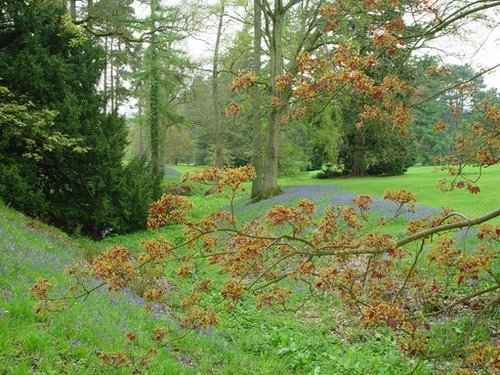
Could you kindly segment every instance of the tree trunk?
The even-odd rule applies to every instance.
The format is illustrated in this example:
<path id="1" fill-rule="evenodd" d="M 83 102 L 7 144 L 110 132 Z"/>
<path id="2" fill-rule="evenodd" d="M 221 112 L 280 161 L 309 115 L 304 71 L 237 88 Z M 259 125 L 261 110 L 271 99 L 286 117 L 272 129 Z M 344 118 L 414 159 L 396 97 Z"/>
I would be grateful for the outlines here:
<path id="1" fill-rule="evenodd" d="M 256 84 L 253 88 L 252 110 L 253 114 L 253 148 L 252 163 L 256 172 L 256 176 L 252 183 L 251 200 L 259 200 L 261 195 L 263 184 L 263 164 L 262 145 L 263 141 L 262 126 L 262 120 L 260 104 L 261 98 L 260 89 Z M 261 6 L 261 0 L 254 0 L 254 40 L 253 63 L 253 67 L 256 74 L 259 77 L 261 73 L 261 60 L 262 28 L 261 19 L 262 15 Z"/>
<path id="2" fill-rule="evenodd" d="M 76 0 L 70 0 L 70 15 L 73 21 L 76 21 L 77 14 L 76 13 Z"/>
<path id="3" fill-rule="evenodd" d="M 118 111 L 119 105 L 119 96 L 118 94 L 120 90 L 120 77 L 121 73 L 120 68 L 121 63 L 116 64 L 115 81 L 115 86 L 114 103 L 113 107 L 115 111 Z M 121 54 L 121 42 L 118 38 L 117 42 L 118 44 L 118 53 Z M 120 55 L 118 60 L 119 62 L 120 60 Z"/>
<path id="4" fill-rule="evenodd" d="M 355 129 L 354 144 L 353 161 L 352 168 L 350 174 L 352 176 L 358 177 L 367 176 L 365 159 L 364 142 L 363 129 Z"/>
<path id="5" fill-rule="evenodd" d="M 219 77 L 218 66 L 219 53 L 221 38 L 225 6 L 225 1 L 221 1 L 219 20 L 213 59 L 212 82 L 212 87 L 213 105 L 215 124 L 215 167 L 222 168 L 224 164 L 224 157 L 223 153 L 224 143 L 224 133 L 222 116 L 221 112 L 218 85 L 218 75 Z"/>
<path id="6" fill-rule="evenodd" d="M 108 44 L 108 37 L 105 37 L 105 53 L 106 59 L 105 63 L 104 76 L 104 85 L 103 89 L 104 99 L 104 113 L 107 113 L 108 95 L 107 89 L 108 81 L 108 65 L 109 61 Z"/>
<path id="7" fill-rule="evenodd" d="M 159 123 L 158 119 L 159 103 L 159 81 L 157 65 L 158 55 L 155 34 L 152 37 L 152 42 L 150 46 L 151 50 L 150 71 L 150 105 L 149 118 L 150 132 L 151 154 L 151 160 L 154 169 L 158 171 L 159 165 Z M 157 0 L 153 0 L 151 3 L 151 16 L 154 23 L 157 5 Z"/>
<path id="8" fill-rule="evenodd" d="M 87 15 L 88 19 L 87 24 L 88 29 L 91 31 L 93 30 L 93 10 L 92 12 L 93 4 L 93 0 L 88 0 L 87 3 Z"/>
<path id="9" fill-rule="evenodd" d="M 283 73 L 283 60 L 282 37 L 284 13 L 281 5 L 281 1 L 276 0 L 272 18 L 272 37 L 270 41 L 270 73 L 272 85 L 271 95 L 273 99 L 281 101 L 280 103 L 272 107 L 268 119 L 267 134 L 267 138 L 265 154 L 263 188 L 262 187 L 261 199 L 266 199 L 281 193 L 277 183 L 278 173 L 278 164 L 280 137 L 280 131 L 281 121 L 284 109 L 283 96 L 281 90 L 278 90 L 275 83 L 275 78 Z"/>
<path id="10" fill-rule="evenodd" d="M 138 121 L 139 133 L 138 131 L 139 137 L 139 155 L 142 157 L 144 154 L 144 125 L 142 108 L 143 104 L 139 98 L 138 105 Z"/>
<path id="11" fill-rule="evenodd" d="M 112 37 L 110 40 L 110 105 L 111 113 L 114 113 L 115 109 L 114 107 L 115 101 L 115 87 L 114 66 L 114 57 L 113 55 L 114 41 Z"/>

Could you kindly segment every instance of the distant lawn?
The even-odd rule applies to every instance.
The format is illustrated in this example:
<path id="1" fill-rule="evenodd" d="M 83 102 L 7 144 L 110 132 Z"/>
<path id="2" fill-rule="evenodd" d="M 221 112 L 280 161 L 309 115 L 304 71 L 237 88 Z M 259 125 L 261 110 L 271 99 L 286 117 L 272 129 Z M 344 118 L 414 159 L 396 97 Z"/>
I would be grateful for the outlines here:
<path id="1" fill-rule="evenodd" d="M 321 179 L 314 178 L 317 172 L 302 173 L 292 177 L 284 177 L 279 180 L 281 185 L 336 185 L 346 192 L 358 194 L 370 194 L 381 198 L 386 189 L 408 189 L 415 193 L 419 202 L 430 206 L 451 208 L 466 215 L 473 217 L 486 213 L 500 206 L 500 166 L 495 166 L 486 169 L 479 183 L 482 192 L 475 195 L 462 190 L 443 193 L 438 189 L 438 181 L 447 176 L 445 172 L 435 171 L 435 167 L 411 167 L 404 176 L 376 177 Z M 476 172 L 472 169 L 467 170 L 471 173 Z"/>
<path id="2" fill-rule="evenodd" d="M 479 216 L 500 206 L 500 164 L 484 170 L 479 183 L 481 190 L 480 194 L 472 194 L 462 190 L 456 190 L 449 192 L 443 192 L 438 189 L 438 180 L 448 177 L 445 171 L 437 171 L 435 167 L 411 167 L 403 176 L 349 178 L 343 177 L 328 179 L 319 179 L 315 178 L 317 171 L 298 173 L 292 176 L 284 176 L 279 178 L 279 186 L 312 185 L 319 185 L 338 186 L 343 193 L 360 194 L 368 194 L 381 198 L 387 189 L 407 189 L 413 191 L 416 195 L 419 203 L 438 208 L 447 207 L 471 217 Z M 169 166 L 182 173 L 191 172 L 199 168 L 191 165 Z M 476 169 L 468 168 L 468 173 L 476 173 Z"/>

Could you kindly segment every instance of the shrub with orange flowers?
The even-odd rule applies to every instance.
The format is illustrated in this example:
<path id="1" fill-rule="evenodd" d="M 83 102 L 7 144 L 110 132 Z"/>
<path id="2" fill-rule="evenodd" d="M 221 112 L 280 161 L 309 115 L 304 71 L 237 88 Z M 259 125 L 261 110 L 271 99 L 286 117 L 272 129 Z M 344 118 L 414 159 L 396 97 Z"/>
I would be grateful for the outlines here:
<path id="1" fill-rule="evenodd" d="M 45 278 L 41 278 L 36 281 L 36 282 L 30 289 L 30 293 L 33 298 L 38 298 L 40 299 L 47 298 L 47 292 L 51 286 L 51 283 Z"/>
<path id="2" fill-rule="evenodd" d="M 238 75 L 233 79 L 232 87 L 232 91 L 236 91 L 234 92 L 240 91 L 245 88 L 252 85 L 256 82 L 258 78 L 255 72 L 240 71 Z"/>
<path id="3" fill-rule="evenodd" d="M 110 290 L 119 290 L 123 288 L 134 275 L 135 271 L 134 263 L 132 257 L 132 255 L 129 250 L 123 247 L 114 245 L 110 247 L 96 258 L 91 265 L 92 271 L 91 275 L 97 278 L 101 278 L 105 280 Z"/>
<path id="4" fill-rule="evenodd" d="M 184 222 L 187 217 L 187 211 L 191 209 L 193 205 L 187 197 L 183 196 L 164 194 L 160 199 L 150 204 L 147 222 L 147 229 L 153 229 L 164 225 Z"/>
<path id="5" fill-rule="evenodd" d="M 243 109 L 241 105 L 235 102 L 231 102 L 225 109 L 224 111 L 226 116 L 229 116 L 227 117 L 233 116 L 233 117 L 240 113 L 242 110 Z"/>
<path id="6" fill-rule="evenodd" d="M 478 182 L 482 175 L 483 169 L 496 164 L 500 163 L 500 107 L 499 103 L 492 103 L 487 100 L 483 100 L 475 106 L 475 110 L 481 115 L 479 120 L 474 121 L 463 128 L 461 132 L 456 136 L 454 149 L 450 154 L 440 158 L 436 158 L 434 161 L 443 165 L 441 169 L 447 171 L 450 177 L 447 179 L 442 179 L 439 185 L 442 191 L 447 191 L 457 189 L 464 189 L 471 193 L 476 194 L 480 192 Z M 476 168 L 476 174 L 466 170 L 469 166 Z M 446 125 L 441 123 L 440 128 Z"/>
<path id="7" fill-rule="evenodd" d="M 182 242 L 174 243 L 162 238 L 142 242 L 143 252 L 133 256 L 125 247 L 111 246 L 89 266 L 72 267 L 67 276 L 74 278 L 77 287 L 68 301 L 87 297 L 92 291 L 104 286 L 115 291 L 127 286 L 135 290 L 133 282 L 146 276 L 149 284 L 140 294 L 149 303 L 168 303 L 169 291 L 182 282 L 183 288 L 178 288 L 180 312 L 177 318 L 179 326 L 172 330 L 166 327 L 155 328 L 152 333 L 153 341 L 164 344 L 178 328 L 189 331 L 218 324 L 226 312 L 234 312 L 239 303 L 254 303 L 257 309 L 279 309 L 292 312 L 304 309 L 304 301 L 319 294 L 339 302 L 368 329 L 384 327 L 393 331 L 399 346 L 407 355 L 424 358 L 437 354 L 432 352 L 433 326 L 438 326 L 442 317 L 449 319 L 464 313 L 471 315 L 474 321 L 482 317 L 499 302 L 500 279 L 496 265 L 498 260 L 497 247 L 500 227 L 487 222 L 500 215 L 499 208 L 474 220 L 449 211 L 410 222 L 407 234 L 395 235 L 384 229 L 392 218 L 380 220 L 373 208 L 373 197 L 362 195 L 353 199 L 350 205 L 329 207 L 320 215 L 314 203 L 304 199 L 291 206 L 273 206 L 267 214 L 243 224 L 239 224 L 232 209 L 213 213 L 195 221 L 183 216 L 184 236 Z M 243 183 L 254 177 L 254 170 L 249 167 L 219 169 L 209 168 L 183 178 L 212 186 L 213 193 L 228 193 L 231 202 L 237 192 L 241 192 Z M 463 360 L 470 366 L 497 366 L 495 349 L 484 343 L 470 346 L 468 357 Z M 411 191 L 390 189 L 384 195 L 384 199 L 396 203 L 393 219 L 416 208 L 416 196 Z M 477 244 L 466 252 L 461 249 L 452 235 L 456 230 L 478 226 Z M 31 293 L 40 302 L 47 303 L 51 301 L 49 280 L 41 279 L 31 288 Z M 129 353 L 119 351 L 115 353 L 101 353 L 101 359 L 108 364 L 119 366 L 131 361 Z M 150 222 L 164 222 L 165 210 L 151 210 Z M 101 279 L 102 283 L 92 289 L 82 284 L 91 276 Z M 136 333 L 128 332 L 125 339 L 134 343 L 139 341 Z M 162 272 L 148 274 L 148 268 L 162 264 Z M 205 267 L 213 267 L 218 274 L 217 280 L 210 277 Z M 464 346 L 467 342 L 461 339 L 449 345 Z M 145 348 L 144 358 L 149 358 L 154 354 Z M 192 207 L 179 199 L 181 207 Z M 168 212 L 175 212 L 179 208 L 170 206 Z M 146 305 L 151 311 L 154 305 Z"/>

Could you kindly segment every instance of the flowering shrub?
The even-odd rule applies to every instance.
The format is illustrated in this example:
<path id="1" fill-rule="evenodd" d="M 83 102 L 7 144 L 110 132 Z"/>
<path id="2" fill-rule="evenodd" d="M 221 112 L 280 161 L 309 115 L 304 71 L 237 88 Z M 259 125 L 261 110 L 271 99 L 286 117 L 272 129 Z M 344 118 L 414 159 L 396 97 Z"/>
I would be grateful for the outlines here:
<path id="1" fill-rule="evenodd" d="M 483 169 L 496 164 L 500 161 L 500 107 L 498 103 L 491 103 L 485 100 L 476 105 L 476 109 L 481 115 L 480 119 L 471 123 L 456 137 L 454 150 L 448 155 L 442 158 L 436 158 L 435 162 L 444 164 L 442 169 L 447 171 L 452 179 L 442 179 L 440 182 L 440 187 L 443 191 L 447 191 L 455 189 L 465 189 L 471 193 L 478 193 L 480 189 L 477 184 L 481 176 Z M 474 175 L 467 174 L 464 169 L 468 166 L 474 166 L 478 168 L 478 173 Z M 438 123 L 435 127 L 436 131 L 442 131 L 447 125 L 443 123 Z"/>
<path id="2" fill-rule="evenodd" d="M 160 199 L 150 205 L 149 209 L 150 213 L 147 222 L 147 228 L 150 229 L 157 228 L 163 225 L 182 222 L 186 219 L 187 212 L 185 212 L 193 207 L 192 203 L 184 196 L 180 196 L 164 194 Z"/>
<path id="3" fill-rule="evenodd" d="M 240 91 L 246 87 L 253 85 L 257 80 L 257 76 L 254 72 L 240 71 L 238 75 L 234 78 L 232 86 L 232 91 L 236 92 Z"/>
<path id="4" fill-rule="evenodd" d="M 183 199 L 163 198 L 151 206 L 149 222 L 156 223 L 154 227 L 172 222 L 167 216 L 184 225 L 184 242 L 177 244 L 162 238 L 142 242 L 144 251 L 134 256 L 125 248 L 113 245 L 87 267 L 73 268 L 69 274 L 75 278 L 72 300 L 80 299 L 102 286 L 116 291 L 134 285 L 134 281 L 147 275 L 149 286 L 141 293 L 150 310 L 155 303 L 163 304 L 168 291 L 161 284 L 168 263 L 176 263 L 178 278 L 190 284 L 180 304 L 184 312 L 178 318 L 181 328 L 188 330 L 215 325 L 221 321 L 221 311 L 233 311 L 238 303 L 251 300 L 258 309 L 271 308 L 300 309 L 303 304 L 296 305 L 301 299 L 327 294 L 334 300 L 339 300 L 366 328 L 386 327 L 393 330 L 401 349 L 409 355 L 423 357 L 436 355 L 429 343 L 432 339 L 434 325 L 439 325 L 439 318 L 453 315 L 460 307 L 477 320 L 498 302 L 499 277 L 494 266 L 497 256 L 496 247 L 500 233 L 500 227 L 486 222 L 500 214 L 498 209 L 474 220 L 447 211 L 411 222 L 406 236 L 395 236 L 384 230 L 386 224 L 405 210 L 414 210 L 416 197 L 407 190 L 388 190 L 383 198 L 398 204 L 393 217 L 381 220 L 372 213 L 373 199 L 367 194 L 354 198 L 351 205 L 329 207 L 319 217 L 313 201 L 301 200 L 294 207 L 274 206 L 265 216 L 240 225 L 232 212 L 218 211 L 195 221 L 185 215 L 185 207 L 193 207 Z M 183 178 L 210 185 L 213 192 L 228 192 L 231 204 L 235 194 L 243 190 L 242 184 L 254 178 L 253 167 L 219 169 L 209 168 Z M 499 371 L 499 362 L 493 359 L 498 350 L 487 343 L 477 343 L 468 348 L 470 354 L 465 360 L 469 366 L 488 366 L 494 371 Z M 451 231 L 478 225 L 477 244 L 469 252 L 457 247 Z M 49 281 L 44 279 L 37 281 L 30 293 L 40 301 L 51 301 Z M 127 353 L 102 353 L 103 361 L 117 366 L 127 362 Z M 158 343 L 168 340 L 170 332 L 165 328 L 156 328 L 151 335 Z M 201 270 L 213 266 L 224 276 L 216 281 Z M 103 282 L 91 289 L 84 284 L 88 276 L 99 277 Z M 126 338 L 135 342 L 137 334 L 127 333 Z M 154 265 L 161 265 L 160 272 L 149 272 Z M 467 345 L 467 339 L 461 339 L 456 345 Z M 416 250 L 408 246 L 413 243 L 419 244 Z M 37 309 L 43 313 L 44 304 Z M 144 358 L 154 354 L 147 352 Z"/>

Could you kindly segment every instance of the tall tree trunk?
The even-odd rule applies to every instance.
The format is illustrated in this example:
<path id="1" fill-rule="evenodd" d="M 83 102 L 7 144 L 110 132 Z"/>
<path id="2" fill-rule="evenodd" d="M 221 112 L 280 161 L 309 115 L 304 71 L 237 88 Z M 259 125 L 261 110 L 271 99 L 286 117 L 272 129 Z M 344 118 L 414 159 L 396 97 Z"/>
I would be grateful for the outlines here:
<path id="1" fill-rule="evenodd" d="M 365 176 L 367 175 L 366 168 L 363 130 L 361 129 L 355 129 L 354 142 L 353 163 L 350 175 L 358 177 Z"/>
<path id="2" fill-rule="evenodd" d="M 157 170 L 159 167 L 159 123 L 158 119 L 159 105 L 159 81 L 157 64 L 158 60 L 157 39 L 153 33 L 150 49 L 151 47 L 150 74 L 150 105 L 149 118 L 150 132 L 151 154 L 151 159 L 153 167 Z M 157 7 L 157 0 L 153 0 L 151 3 L 151 17 L 154 23 Z"/>
<path id="3" fill-rule="evenodd" d="M 220 99 L 218 85 L 218 78 L 219 74 L 218 67 L 219 53 L 225 7 L 225 0 L 222 0 L 220 4 L 220 12 L 215 46 L 213 59 L 212 82 L 212 87 L 213 105 L 215 124 L 215 166 L 221 168 L 224 164 L 224 133 L 223 122 L 220 105 Z"/>
<path id="4" fill-rule="evenodd" d="M 107 92 L 108 84 L 108 72 L 109 58 L 108 37 L 105 37 L 105 53 L 106 59 L 105 63 L 104 76 L 104 85 L 103 89 L 104 99 L 104 113 L 107 113 L 108 103 L 108 90 Z"/>
<path id="5" fill-rule="evenodd" d="M 283 96 L 281 90 L 278 90 L 275 83 L 275 78 L 283 73 L 283 56 L 282 39 L 284 12 L 280 0 L 275 0 L 274 10 L 272 20 L 272 37 L 270 41 L 270 71 L 272 86 L 271 94 L 274 101 L 279 100 L 280 104 L 272 106 L 268 119 L 266 148 L 265 153 L 263 186 L 261 196 L 263 200 L 282 193 L 277 184 L 278 172 L 278 163 L 280 139 L 280 130 L 282 117 L 284 109 Z"/>
<path id="6" fill-rule="evenodd" d="M 88 19 L 87 24 L 88 29 L 91 31 L 93 30 L 93 20 L 94 22 L 93 15 L 93 9 L 92 11 L 93 5 L 93 0 L 88 0 L 87 3 L 87 15 Z"/>
<path id="7" fill-rule="evenodd" d="M 117 111 L 119 107 L 119 94 L 118 96 L 120 85 L 120 77 L 121 73 L 120 68 L 120 62 L 117 63 L 119 64 L 116 64 L 115 81 L 115 88 L 114 103 L 113 108 Z M 120 61 L 121 47 L 121 43 L 120 39 L 117 40 L 118 46 L 118 52 L 119 56 L 118 61 L 119 61 Z"/>
<path id="8" fill-rule="evenodd" d="M 112 114 L 115 110 L 114 106 L 115 102 L 115 87 L 114 66 L 114 54 L 113 56 L 114 50 L 114 41 L 112 37 L 110 40 L 110 103 L 111 107 L 110 108 Z"/>
<path id="9" fill-rule="evenodd" d="M 252 183 L 251 198 L 253 200 L 258 200 L 261 196 L 263 184 L 263 164 L 262 145 L 263 141 L 261 108 L 260 103 L 261 100 L 260 89 L 256 84 L 253 88 L 252 110 L 253 114 L 253 148 L 252 163 L 256 172 L 256 176 Z M 262 15 L 261 4 L 261 0 L 254 0 L 254 36 L 253 67 L 256 74 L 259 77 L 261 73 L 261 61 L 262 27 L 262 23 L 261 19 Z"/>
<path id="10" fill-rule="evenodd" d="M 143 104 L 141 100 L 139 98 L 138 103 L 138 124 L 139 130 L 138 128 L 139 140 L 139 156 L 143 157 L 144 153 L 144 126 L 143 113 L 142 108 L 143 110 Z"/>
<path id="11" fill-rule="evenodd" d="M 70 0 L 70 15 L 73 21 L 76 21 L 77 14 L 76 13 L 76 0 Z"/>

